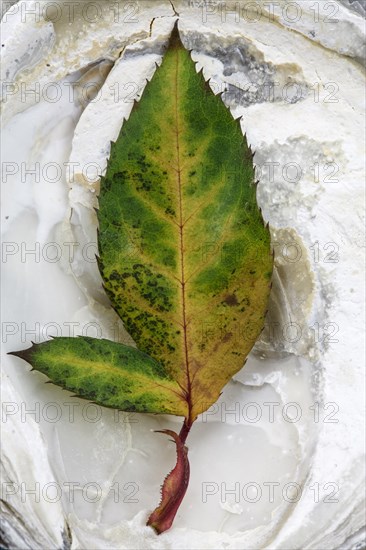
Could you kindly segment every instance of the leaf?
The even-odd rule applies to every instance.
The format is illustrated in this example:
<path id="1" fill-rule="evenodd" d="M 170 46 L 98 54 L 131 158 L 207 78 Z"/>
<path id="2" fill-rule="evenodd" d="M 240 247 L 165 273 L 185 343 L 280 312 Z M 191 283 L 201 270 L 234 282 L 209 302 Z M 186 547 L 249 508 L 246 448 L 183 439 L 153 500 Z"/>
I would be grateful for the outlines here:
<path id="1" fill-rule="evenodd" d="M 45 374 L 55 383 L 79 396 L 104 406 L 115 408 L 125 411 L 163 413 L 181 415 L 186 415 L 187 407 L 177 384 L 168 378 L 162 366 L 142 352 L 134 348 L 106 340 L 87 337 L 74 338 L 60 337 L 40 344 L 35 344 L 26 350 L 11 353 L 29 362 L 37 370 Z"/>
<path id="2" fill-rule="evenodd" d="M 218 398 L 223 387 L 240 368 L 262 329 L 266 312 L 272 266 L 269 231 L 264 226 L 260 211 L 257 206 L 252 153 L 238 123 L 219 97 L 215 96 L 183 46 L 175 29 L 162 63 L 145 89 L 141 100 L 135 104 L 128 120 L 124 122 L 117 142 L 112 144 L 106 176 L 102 178 L 99 202 L 99 267 L 109 299 L 139 348 L 160 363 L 185 391 L 189 411 L 188 426 Z"/>

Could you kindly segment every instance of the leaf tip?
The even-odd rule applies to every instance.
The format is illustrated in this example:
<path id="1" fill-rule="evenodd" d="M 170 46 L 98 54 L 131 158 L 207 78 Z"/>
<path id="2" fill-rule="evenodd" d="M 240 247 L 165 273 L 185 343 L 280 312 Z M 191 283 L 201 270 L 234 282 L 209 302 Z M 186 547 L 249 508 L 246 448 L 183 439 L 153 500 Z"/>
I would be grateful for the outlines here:
<path id="1" fill-rule="evenodd" d="M 12 355 L 19 358 L 24 360 L 29 363 L 32 353 L 31 351 L 36 344 L 34 342 L 30 342 L 32 343 L 32 346 L 23 350 L 8 352 L 7 351 L 7 355 Z"/>
<path id="2" fill-rule="evenodd" d="M 169 50 L 171 48 L 179 47 L 177 48 L 183 47 L 178 27 L 179 18 L 178 17 L 175 21 L 174 26 L 173 26 L 168 45 Z"/>

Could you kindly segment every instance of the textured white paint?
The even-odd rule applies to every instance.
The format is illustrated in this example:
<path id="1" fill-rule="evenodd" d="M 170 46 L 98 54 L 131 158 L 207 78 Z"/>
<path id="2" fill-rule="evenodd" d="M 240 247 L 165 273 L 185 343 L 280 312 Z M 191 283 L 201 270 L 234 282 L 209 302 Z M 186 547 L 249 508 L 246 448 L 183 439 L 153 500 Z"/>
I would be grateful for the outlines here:
<path id="1" fill-rule="evenodd" d="M 23 423 L 20 412 L 9 416 L 4 435 L 3 463 L 13 470 L 13 481 L 56 481 L 63 490 L 62 502 L 46 505 L 51 512 L 43 513 L 44 502 L 22 501 L 18 493 L 11 502 L 27 521 L 30 533 L 27 548 L 59 547 L 64 520 L 71 526 L 72 548 L 272 548 L 336 548 L 363 525 L 363 346 L 363 267 L 364 77 L 357 61 L 362 55 L 363 25 L 360 16 L 339 5 L 338 23 L 313 22 L 312 2 L 302 2 L 302 19 L 294 24 L 283 18 L 284 1 L 273 7 L 274 20 L 264 16 L 256 24 L 230 13 L 223 22 L 220 10 L 204 19 L 202 8 L 174 2 L 185 42 L 217 92 L 229 83 L 242 89 L 251 82 L 276 81 L 274 101 L 255 102 L 255 89 L 239 103 L 224 95 L 235 117 L 243 115 L 242 126 L 256 152 L 255 160 L 261 173 L 257 196 L 277 248 L 276 271 L 268 319 L 271 326 L 295 323 L 303 330 L 299 341 L 286 340 L 267 327 L 243 369 L 226 388 L 217 405 L 196 424 L 189 439 L 192 474 L 189 490 L 171 531 L 157 538 L 145 524 L 148 512 L 157 504 L 159 486 L 174 461 L 174 447 L 153 429 L 179 427 L 178 420 L 152 415 L 116 416 L 105 409 L 97 422 L 88 421 L 86 403 L 51 385 L 44 385 L 44 376 L 28 373 L 23 361 L 4 356 L 5 400 L 32 407 L 38 402 L 41 411 L 39 423 L 29 414 Z M 72 322 L 78 335 L 89 326 L 89 335 L 95 335 L 95 322 L 101 329 L 101 336 L 126 341 L 127 336 L 107 301 L 93 256 L 94 248 L 85 246 L 96 241 L 96 198 L 99 183 L 85 167 L 96 162 L 98 172 L 104 171 L 111 141 L 117 138 L 123 117 L 129 116 L 131 91 L 142 90 L 146 78 L 150 78 L 175 18 L 170 2 L 139 2 L 138 21 L 114 23 L 110 5 L 102 2 L 103 15 L 96 23 L 68 22 L 65 12 L 60 22 L 23 23 L 16 13 L 5 22 L 5 79 L 14 78 L 15 89 L 4 104 L 3 162 L 36 163 L 58 162 L 64 169 L 55 185 L 18 172 L 3 182 L 2 230 L 8 253 L 4 267 L 3 339 L 5 352 L 28 346 L 33 337 L 23 331 L 35 327 L 41 339 L 60 330 L 67 336 Z M 219 492 L 202 503 L 202 486 L 206 482 L 234 484 L 259 483 L 264 493 L 257 503 L 236 502 L 232 495 L 220 502 Z M 297 505 L 285 501 L 279 491 L 271 503 L 264 482 L 303 483 L 304 491 Z M 30 95 L 22 102 L 21 81 L 30 87 L 38 82 L 42 90 L 49 82 L 57 82 L 64 94 L 56 103 Z M 73 503 L 65 482 L 98 483 L 104 494 L 94 503 L 86 502 L 81 491 L 76 489 Z M 337 341 L 328 345 L 314 338 L 314 323 L 338 327 Z M 337 181 L 326 181 L 323 173 L 319 182 L 314 181 L 313 165 L 338 164 Z M 288 402 L 297 402 L 303 414 L 297 423 L 286 422 L 281 413 Z M 242 417 L 243 406 L 255 401 L 264 415 L 257 423 Z M 296 162 L 304 170 L 300 180 L 292 183 L 282 170 L 288 162 Z M 87 105 L 82 86 L 89 82 L 103 84 L 99 96 Z M 281 254 L 283 244 L 296 242 L 302 258 L 293 263 Z M 324 263 L 327 242 L 338 245 L 339 262 Z M 50 242 L 63 249 L 60 262 L 46 261 Z M 62 415 L 56 423 L 47 420 L 47 403 L 56 403 Z M 338 502 L 322 502 L 332 489 L 326 482 L 339 485 Z M 323 409 L 325 403 L 337 404 L 336 424 L 322 421 L 334 408 Z M 24 264 L 21 252 L 36 246 L 41 246 L 39 263 L 29 253 Z M 108 76 L 108 62 L 83 72 L 85 67 L 104 58 L 115 64 Z M 279 402 L 273 423 L 268 420 L 268 402 Z M 293 97 L 287 83 L 296 83 L 304 98 Z M 314 422 L 313 402 L 320 402 L 321 422 Z M 138 484 L 137 502 L 125 502 L 135 486 L 126 483 Z M 268 162 L 280 163 L 274 178 L 269 177 Z M 234 409 L 239 403 L 239 419 L 228 413 L 221 422 L 225 410 Z M 321 254 L 318 262 L 311 248 L 318 240 Z M 71 263 L 68 256 L 72 242 L 78 242 Z M 76 163 L 73 178 L 63 163 Z M 18 459 L 28 453 L 33 468 Z M 115 482 L 120 486 L 120 502 L 115 502 Z M 69 416 L 71 403 L 77 403 L 72 423 Z M 316 483 L 320 488 L 319 503 L 314 498 Z M 74 83 L 74 101 L 70 101 L 70 83 Z M 20 69 L 15 64 L 15 58 L 25 61 Z"/>

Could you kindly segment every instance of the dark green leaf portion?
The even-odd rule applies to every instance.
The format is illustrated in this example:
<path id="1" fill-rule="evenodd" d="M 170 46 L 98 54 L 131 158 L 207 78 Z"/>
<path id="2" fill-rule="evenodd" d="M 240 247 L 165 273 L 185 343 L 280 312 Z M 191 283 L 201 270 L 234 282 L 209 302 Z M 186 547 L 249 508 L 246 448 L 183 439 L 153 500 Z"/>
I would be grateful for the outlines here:
<path id="1" fill-rule="evenodd" d="M 187 412 L 187 406 L 177 383 L 168 377 L 164 368 L 144 353 L 132 347 L 102 339 L 83 337 L 71 338 L 61 337 L 39 344 L 35 344 L 27 350 L 11 353 L 29 362 L 37 370 L 48 376 L 52 382 L 74 393 L 78 396 L 92 401 L 101 405 L 127 411 L 174 414 L 185 416 Z"/>

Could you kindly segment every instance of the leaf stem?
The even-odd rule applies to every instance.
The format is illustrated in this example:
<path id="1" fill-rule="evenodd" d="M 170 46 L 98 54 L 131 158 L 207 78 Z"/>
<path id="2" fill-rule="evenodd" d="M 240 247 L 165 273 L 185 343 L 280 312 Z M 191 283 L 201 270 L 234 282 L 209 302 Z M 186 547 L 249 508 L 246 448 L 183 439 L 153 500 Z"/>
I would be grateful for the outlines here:
<path id="1" fill-rule="evenodd" d="M 188 449 L 181 441 L 180 436 L 176 433 L 170 430 L 158 430 L 162 433 L 171 436 L 176 445 L 177 457 L 177 461 L 175 466 L 165 479 L 161 491 L 162 498 L 159 505 L 151 514 L 148 519 L 147 524 L 153 528 L 158 535 L 170 528 L 186 492 L 189 482 L 190 470 L 188 458 Z"/>
<path id="2" fill-rule="evenodd" d="M 179 434 L 179 437 L 182 443 L 183 444 L 184 444 L 186 440 L 191 428 L 193 423 L 188 419 L 185 419 L 183 425 Z"/>

